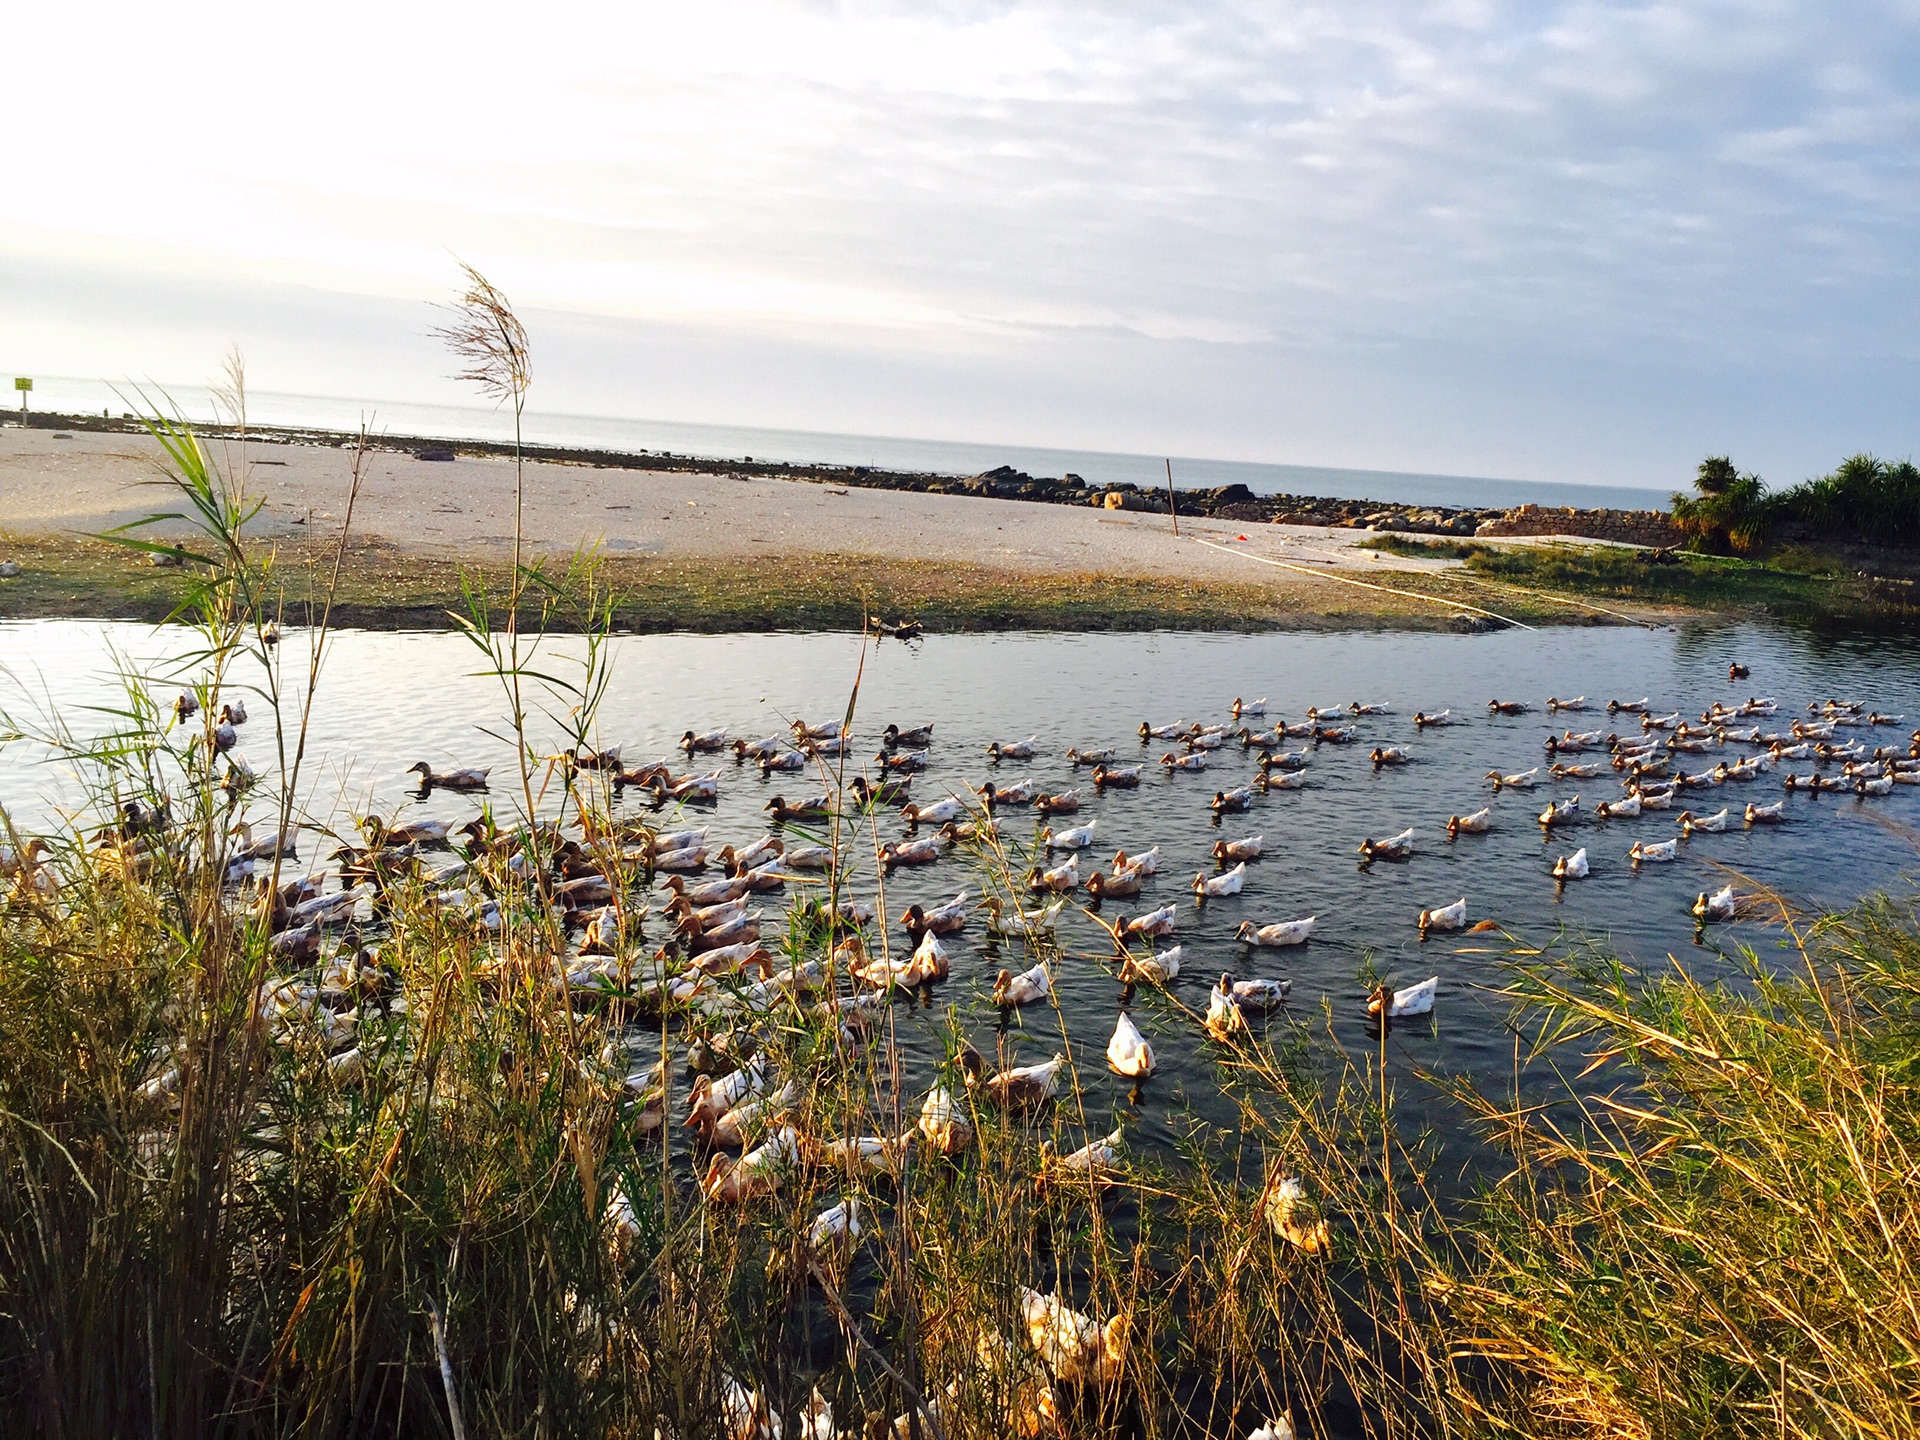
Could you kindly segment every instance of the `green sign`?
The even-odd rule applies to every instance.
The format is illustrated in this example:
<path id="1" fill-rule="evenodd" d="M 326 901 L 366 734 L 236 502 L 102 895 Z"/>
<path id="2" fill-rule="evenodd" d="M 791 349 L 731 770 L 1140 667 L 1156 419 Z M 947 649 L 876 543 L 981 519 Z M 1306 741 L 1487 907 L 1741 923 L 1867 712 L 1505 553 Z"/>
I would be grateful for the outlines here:
<path id="1" fill-rule="evenodd" d="M 25 392 L 33 390 L 33 382 L 31 378 L 25 377 L 16 377 L 14 381 L 14 388 L 18 391 Z"/>

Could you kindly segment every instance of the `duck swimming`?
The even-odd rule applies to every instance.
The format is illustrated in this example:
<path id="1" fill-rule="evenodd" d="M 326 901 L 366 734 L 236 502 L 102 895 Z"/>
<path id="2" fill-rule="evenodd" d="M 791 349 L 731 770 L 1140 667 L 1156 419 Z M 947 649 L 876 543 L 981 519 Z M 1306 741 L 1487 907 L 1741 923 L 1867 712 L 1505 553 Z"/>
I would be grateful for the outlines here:
<path id="1" fill-rule="evenodd" d="M 934 863 L 941 857 L 944 847 L 938 835 L 915 840 L 885 843 L 879 847 L 877 858 L 884 869 L 890 870 L 899 866 L 916 866 Z"/>
<path id="2" fill-rule="evenodd" d="M 1124 1369 L 1129 1316 L 1118 1314 L 1104 1324 L 1068 1307 L 1057 1295 L 1047 1295 L 1022 1287 L 1021 1313 L 1029 1341 L 1056 1379 L 1070 1383 L 1112 1381 Z"/>
<path id="3" fill-rule="evenodd" d="M 1509 774 L 1503 774 L 1496 770 L 1488 771 L 1486 778 L 1491 782 L 1496 793 L 1503 788 L 1516 789 L 1532 789 L 1537 783 L 1540 768 L 1536 766 L 1528 770 Z"/>
<path id="4" fill-rule="evenodd" d="M 724 748 L 727 742 L 727 731 L 724 729 L 696 734 L 692 729 L 688 729 L 683 735 L 678 743 L 680 748 L 688 754 L 718 752 Z"/>
<path id="5" fill-rule="evenodd" d="M 1091 847 L 1094 842 L 1094 832 L 1099 822 L 1091 821 L 1083 825 L 1055 832 L 1051 827 L 1043 828 L 1037 838 L 1046 850 L 1079 850 Z"/>
<path id="6" fill-rule="evenodd" d="M 1243 717 L 1263 717 L 1267 714 L 1268 698 L 1264 696 L 1254 701 L 1244 701 L 1236 697 L 1230 709 L 1231 716 L 1237 720 Z"/>
<path id="7" fill-rule="evenodd" d="M 1393 1019 L 1407 1018 L 1431 1013 L 1437 993 L 1438 976 L 1404 990 L 1394 991 L 1383 983 L 1369 997 L 1368 1010 L 1373 1016 Z"/>
<path id="8" fill-rule="evenodd" d="M 1097 763 L 1093 775 L 1093 781 L 1097 789 L 1102 790 L 1110 788 L 1137 788 L 1141 782 L 1141 766 L 1110 768 L 1103 764 Z"/>
<path id="9" fill-rule="evenodd" d="M 1709 894 L 1701 891 L 1692 907 L 1693 915 L 1704 923 L 1734 919 L 1738 906 L 1733 887 L 1730 883 L 1719 891 Z"/>
<path id="10" fill-rule="evenodd" d="M 1263 836 L 1253 835 L 1240 840 L 1217 840 L 1210 851 L 1217 864 L 1223 867 L 1232 862 L 1242 862 L 1257 858 L 1261 855 L 1263 847 Z"/>
<path id="11" fill-rule="evenodd" d="M 487 789 L 490 770 L 470 768 L 436 771 L 424 760 L 409 767 L 409 773 L 419 773 L 423 790 L 442 789 L 457 792 L 468 792 Z"/>
<path id="12" fill-rule="evenodd" d="M 1554 864 L 1552 873 L 1554 878 L 1559 881 L 1573 880 L 1587 878 L 1590 873 L 1590 868 L 1587 850 L 1583 847 L 1568 855 L 1557 858 Z"/>
<path id="13" fill-rule="evenodd" d="M 1061 865 L 1047 870 L 1036 869 L 1029 874 L 1028 886 L 1031 891 L 1038 893 L 1069 893 L 1079 887 L 1079 877 L 1077 866 L 1078 857 L 1077 852 Z"/>
<path id="14" fill-rule="evenodd" d="M 991 1077 L 975 1080 L 973 1071 L 969 1069 L 969 1084 L 984 1089 L 1002 1106 L 1009 1109 L 1033 1108 L 1052 1100 L 1059 1092 L 1061 1075 L 1067 1068 L 1066 1056 L 1057 1054 L 1048 1061 L 1041 1064 L 1010 1068 Z M 978 1064 L 977 1054 L 973 1063 Z"/>
<path id="15" fill-rule="evenodd" d="M 1561 699 L 1550 696 L 1546 703 L 1549 713 L 1554 713 L 1560 711 L 1583 711 L 1589 708 L 1587 698 L 1583 695 L 1569 699 Z"/>
<path id="16" fill-rule="evenodd" d="M 1030 759 L 1034 756 L 1037 736 L 1030 736 L 1025 741 L 991 741 L 986 748 L 986 752 L 990 759 L 996 761 L 1004 759 Z"/>
<path id="17" fill-rule="evenodd" d="M 928 910 L 917 903 L 909 906 L 901 917 L 900 923 L 912 937 L 928 933 L 939 935 L 955 933 L 965 926 L 968 910 L 968 892 L 963 889 L 951 900 Z"/>
<path id="18" fill-rule="evenodd" d="M 1173 934 L 1176 927 L 1175 907 L 1170 904 L 1130 919 L 1122 918 L 1116 921 L 1115 932 L 1121 936 L 1163 937 Z"/>
<path id="19" fill-rule="evenodd" d="M 776 824 L 796 820 L 823 819 L 831 814 L 831 798 L 824 794 L 803 799 L 790 806 L 782 796 L 773 796 L 763 807 Z"/>
<path id="20" fill-rule="evenodd" d="M 1178 977 L 1181 969 L 1182 946 L 1175 946 L 1141 959 L 1130 954 L 1123 960 L 1118 979 L 1127 984 L 1142 982 L 1163 985 Z"/>
<path id="21" fill-rule="evenodd" d="M 1455 839 L 1462 834 L 1476 834 L 1485 833 L 1490 829 L 1491 811 L 1488 806 L 1468 814 L 1450 816 L 1446 826 L 1449 840 Z"/>
<path id="22" fill-rule="evenodd" d="M 1467 901 L 1463 898 L 1449 905 L 1420 911 L 1417 924 L 1423 935 L 1431 930 L 1454 931 L 1466 927 Z"/>
<path id="23" fill-rule="evenodd" d="M 934 725 L 931 723 L 904 730 L 894 724 L 889 724 L 883 733 L 882 742 L 889 749 L 900 747 L 918 748 L 927 746 L 933 737 Z"/>
<path id="24" fill-rule="evenodd" d="M 1196 874 L 1191 884 L 1198 903 L 1211 898 L 1222 898 L 1240 894 L 1244 886 L 1246 875 L 1245 862 L 1240 862 L 1230 870 L 1212 877 Z"/>
<path id="25" fill-rule="evenodd" d="M 1076 788 L 1056 793 L 1045 793 L 1037 795 L 1034 804 L 1036 813 L 1047 815 L 1057 815 L 1077 813 L 1081 805 L 1081 792 Z"/>
<path id="26" fill-rule="evenodd" d="M 1595 807 L 1594 812 L 1596 819 L 1637 818 L 1642 814 L 1643 802 L 1639 794 L 1630 794 L 1620 801 L 1601 801 Z"/>
<path id="27" fill-rule="evenodd" d="M 1539 824 L 1546 828 L 1573 823 L 1578 818 L 1581 802 L 1580 796 L 1576 795 L 1564 801 L 1550 802 L 1537 818 Z"/>
<path id="28" fill-rule="evenodd" d="M 1233 1003 L 1244 1010 L 1250 1009 L 1266 1011 L 1285 1003 L 1292 987 L 1292 981 L 1260 978 L 1232 982 L 1231 988 Z"/>
<path id="29" fill-rule="evenodd" d="M 1518 716 L 1529 712 L 1531 707 L 1524 702 L 1516 701 L 1502 701 L 1497 699 L 1488 701 L 1488 709 L 1490 713 L 1508 716 Z"/>
<path id="30" fill-rule="evenodd" d="M 1222 974 L 1217 984 L 1210 993 L 1209 1006 L 1204 1019 L 1205 1028 L 1214 1039 L 1223 1042 L 1248 1029 L 1244 1013 L 1234 1000 L 1231 974 Z"/>
<path id="31" fill-rule="evenodd" d="M 1723 833 L 1728 827 L 1729 810 L 1724 808 L 1714 815 L 1696 816 L 1692 811 L 1682 811 L 1675 823 L 1680 826 L 1684 834 L 1689 836 L 1695 833 Z"/>
<path id="32" fill-rule="evenodd" d="M 901 815 L 911 828 L 923 824 L 935 825 L 943 824 L 956 819 L 964 813 L 965 805 L 956 797 L 951 796 L 923 805 L 909 803 L 902 808 Z"/>
<path id="33" fill-rule="evenodd" d="M 1417 710 L 1412 718 L 1417 729 L 1443 727 L 1453 724 L 1450 708 L 1430 714 Z"/>
<path id="34" fill-rule="evenodd" d="M 1162 757 L 1160 763 L 1170 774 L 1177 772 L 1193 773 L 1206 769 L 1207 758 L 1204 752 L 1194 752 L 1180 757 L 1170 753 Z"/>
<path id="35" fill-rule="evenodd" d="M 1765 805 L 1749 803 L 1745 809 L 1745 823 L 1750 826 L 1758 824 L 1779 824 L 1785 822 L 1784 802 L 1774 802 Z"/>
<path id="36" fill-rule="evenodd" d="M 1404 861 L 1412 856 L 1415 831 L 1410 827 L 1396 835 L 1377 840 L 1370 838 L 1363 839 L 1358 848 L 1358 852 L 1367 864 L 1380 859 L 1394 861 Z"/>
<path id="37" fill-rule="evenodd" d="M 1410 763 L 1410 757 L 1406 751 L 1400 747 L 1383 746 L 1374 748 L 1370 755 L 1371 763 L 1376 771 L 1382 768 L 1403 766 Z"/>
<path id="38" fill-rule="evenodd" d="M 1637 867 L 1643 863 L 1663 863 L 1672 861 L 1677 857 L 1678 841 L 1670 839 L 1659 843 L 1636 842 L 1629 851 L 1629 858 L 1632 864 Z"/>
<path id="39" fill-rule="evenodd" d="M 1109 763 L 1115 758 L 1116 752 L 1113 748 L 1092 749 L 1070 748 L 1065 755 L 1069 764 L 1075 768 L 1083 766 L 1101 766 Z"/>
<path id="40" fill-rule="evenodd" d="M 1018 976 L 1005 969 L 1001 970 L 996 978 L 993 993 L 995 1003 L 1003 1007 L 1015 1007 L 1047 1002 L 1052 994 L 1050 976 L 1044 964 L 1036 964 Z"/>
<path id="41" fill-rule="evenodd" d="M 1302 919 L 1257 926 L 1252 921 L 1242 921 L 1236 932 L 1236 938 L 1244 943 L 1258 947 L 1280 948 L 1296 946 L 1308 942 L 1317 917 L 1310 916 Z"/>
<path id="42" fill-rule="evenodd" d="M 1155 1069 L 1155 1058 L 1150 1045 L 1126 1012 L 1122 1011 L 1117 1018 L 1115 1029 L 1106 1050 L 1109 1065 L 1118 1074 L 1135 1079 L 1146 1078 Z"/>
<path id="43" fill-rule="evenodd" d="M 1252 809 L 1253 793 L 1251 787 L 1239 787 L 1233 790 L 1218 792 L 1208 806 L 1216 815 L 1244 813 Z"/>

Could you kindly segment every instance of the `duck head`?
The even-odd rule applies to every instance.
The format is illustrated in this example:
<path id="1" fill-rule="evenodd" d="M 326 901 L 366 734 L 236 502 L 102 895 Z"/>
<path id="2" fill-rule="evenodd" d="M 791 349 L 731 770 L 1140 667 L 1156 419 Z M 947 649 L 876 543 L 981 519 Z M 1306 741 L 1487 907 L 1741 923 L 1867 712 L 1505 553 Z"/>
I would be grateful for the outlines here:
<path id="1" fill-rule="evenodd" d="M 1390 1010 L 1393 1000 L 1393 993 L 1389 986 L 1381 982 L 1371 993 L 1368 1002 L 1368 1012 L 1377 1017 L 1385 1017 Z"/>

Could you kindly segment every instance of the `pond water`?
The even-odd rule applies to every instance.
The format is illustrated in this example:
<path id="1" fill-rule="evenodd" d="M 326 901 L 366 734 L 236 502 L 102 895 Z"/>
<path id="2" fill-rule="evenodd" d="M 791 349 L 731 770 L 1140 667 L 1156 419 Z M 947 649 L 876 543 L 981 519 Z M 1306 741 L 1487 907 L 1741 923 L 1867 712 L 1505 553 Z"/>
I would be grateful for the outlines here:
<path id="1" fill-rule="evenodd" d="M 1682 841 L 1676 863 L 1632 868 L 1628 846 L 1675 836 L 1674 812 L 1582 824 L 1545 838 L 1534 817 L 1551 797 L 1618 798 L 1615 775 L 1495 795 L 1484 776 L 1544 764 L 1543 738 L 1563 728 L 1639 730 L 1634 716 L 1607 717 L 1605 699 L 1650 697 L 1654 711 L 1696 718 L 1711 702 L 1778 697 L 1777 730 L 1810 702 L 1839 697 L 1910 717 L 1907 726 L 1840 733 L 1903 748 L 1920 714 L 1920 644 L 1743 626 L 1664 629 L 1594 628 L 1489 634 L 963 635 L 871 647 L 846 634 L 618 637 L 598 735 L 631 763 L 669 753 L 683 731 L 719 728 L 749 739 L 842 714 L 858 673 L 858 757 L 872 757 L 885 724 L 936 726 L 929 770 L 913 781 L 916 799 L 1030 776 L 1042 789 L 1082 788 L 1083 810 L 1062 825 L 1097 822 L 1095 858 L 1161 846 L 1163 869 L 1138 901 L 1108 902 L 1107 918 L 1174 900 L 1185 966 L 1171 993 L 1198 1013 L 1220 972 L 1292 979 L 1291 1005 L 1269 1024 L 1306 1024 L 1370 1048 L 1363 976 L 1370 968 L 1396 985 L 1440 977 L 1432 1019 L 1394 1027 L 1389 1042 L 1393 1067 L 1502 1076 L 1515 1053 L 1500 1001 L 1502 935 L 1419 937 L 1417 912 L 1467 897 L 1472 919 L 1491 919 L 1526 942 L 1551 943 L 1564 926 L 1646 964 L 1671 954 L 1700 974 L 1734 973 L 1727 951 L 1750 944 L 1765 958 L 1784 933 L 1752 921 L 1696 930 L 1691 902 L 1737 874 L 1740 889 L 1770 885 L 1811 909 L 1843 905 L 1871 891 L 1904 889 L 1916 861 L 1908 827 L 1920 825 L 1920 787 L 1899 787 L 1886 799 L 1790 796 L 1788 824 L 1747 829 L 1737 823 L 1744 802 L 1781 799 L 1780 772 L 1699 795 L 1698 812 L 1733 807 L 1731 831 Z M 483 799 L 440 792 L 416 802 L 407 765 L 510 767 L 498 681 L 475 675 L 477 652 L 457 635 L 347 632 L 333 638 L 315 708 L 304 800 L 314 821 L 346 833 L 355 814 L 471 818 Z M 1206 1041 L 1197 1023 L 1158 994 L 1137 994 L 1133 1013 L 1159 1054 L 1161 1070 L 1130 1107 L 1126 1084 L 1099 1063 L 1121 1002 L 1105 933 L 1071 907 L 1060 925 L 1059 1008 L 1080 1057 L 1088 1122 L 1131 1109 L 1142 1141 L 1170 1142 L 1184 1116 L 1219 1103 Z M 1364 743 L 1315 749 L 1304 788 L 1256 797 L 1252 812 L 1215 823 L 1208 799 L 1253 777 L 1256 751 L 1216 750 L 1205 775 L 1166 775 L 1151 765 L 1139 789 L 1101 794 L 1064 759 L 1068 747 L 1117 746 L 1121 764 L 1156 760 L 1169 747 L 1138 740 L 1141 720 L 1225 722 L 1234 697 L 1269 697 L 1269 719 L 1356 700 L 1391 705 L 1392 714 L 1360 720 Z M 56 717 L 79 735 L 109 726 L 93 707 L 119 704 L 115 653 L 146 669 L 166 697 L 165 657 L 185 649 L 180 634 L 131 625 L 39 621 L 0 627 L 0 706 L 20 719 Z M 1002 961 L 977 919 L 953 939 L 954 971 L 923 1009 L 901 1001 L 910 1053 L 930 1064 L 938 1021 L 951 1003 L 989 1054 L 1002 1020 L 987 996 Z M 818 792 L 817 774 L 764 777 L 729 757 L 675 769 L 722 770 L 719 804 L 699 813 L 718 844 L 762 835 L 766 799 Z M 79 797 L 76 781 L 27 741 L 0 750 L 0 804 L 29 828 Z M 1265 836 L 1242 895 L 1195 907 L 1189 887 L 1218 837 Z M 975 866 L 959 851 L 935 866 L 897 871 L 886 884 L 888 912 L 981 887 Z M 1013 1018 L 1004 1041 L 1024 1061 L 1059 1048 L 1058 1019 L 1043 1006 Z M 1233 939 L 1237 925 L 1319 917 L 1304 948 L 1251 951 Z M 1417 851 L 1409 862 L 1358 865 L 1357 842 L 1414 827 Z M 271 735 L 257 704 L 240 746 L 263 774 L 270 772 Z M 1587 847 L 1592 876 L 1559 890 L 1549 874 L 1555 855 Z M 1448 815 L 1493 807 L 1491 832 L 1447 841 Z M 1036 759 L 989 764 L 988 740 L 1036 738 Z M 1406 746 L 1413 763 L 1375 772 L 1367 755 L 1373 744 Z M 1583 694 L 1595 710 L 1549 718 L 1546 697 Z M 1458 725 L 1416 733 L 1411 714 L 1450 707 Z M 1029 811 L 1006 816 L 1010 841 L 1032 840 Z M 1493 697 L 1536 707 L 1518 718 L 1488 716 Z M 281 654 L 303 667 L 305 640 L 290 632 Z M 898 819 L 882 811 L 881 839 L 905 833 Z M 1751 666 L 1751 679 L 1728 682 L 1730 660 Z M 853 889 L 872 893 L 871 866 Z"/>

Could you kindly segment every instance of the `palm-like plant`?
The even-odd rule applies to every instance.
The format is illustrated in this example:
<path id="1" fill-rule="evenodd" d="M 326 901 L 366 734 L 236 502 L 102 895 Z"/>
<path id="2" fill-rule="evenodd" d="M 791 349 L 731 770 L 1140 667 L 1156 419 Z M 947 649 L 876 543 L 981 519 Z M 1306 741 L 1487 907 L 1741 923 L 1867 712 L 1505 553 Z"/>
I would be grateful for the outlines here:
<path id="1" fill-rule="evenodd" d="M 1695 482 L 1696 495 L 1677 493 L 1672 497 L 1672 517 L 1696 549 L 1749 551 L 1763 545 L 1772 533 L 1778 517 L 1779 499 L 1769 494 L 1764 482 L 1754 474 L 1737 472 L 1729 457 L 1713 456 L 1701 462 Z"/>

